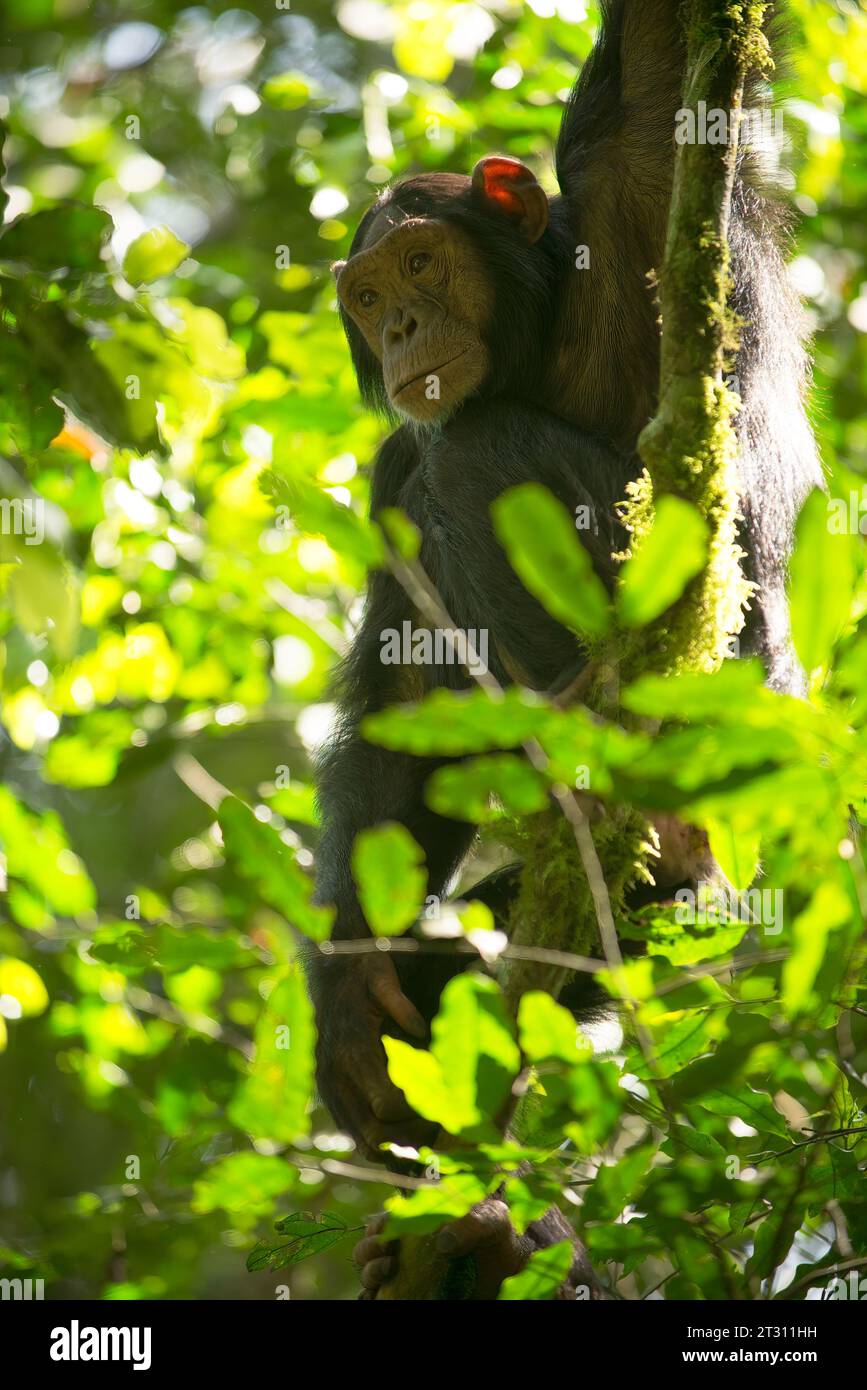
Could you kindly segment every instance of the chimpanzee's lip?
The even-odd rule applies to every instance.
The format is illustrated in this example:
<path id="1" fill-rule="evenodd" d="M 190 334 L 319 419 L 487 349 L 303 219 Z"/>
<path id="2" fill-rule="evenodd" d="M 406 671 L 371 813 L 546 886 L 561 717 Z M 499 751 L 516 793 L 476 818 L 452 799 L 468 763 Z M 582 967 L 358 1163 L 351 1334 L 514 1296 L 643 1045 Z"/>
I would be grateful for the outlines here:
<path id="1" fill-rule="evenodd" d="M 435 367 L 428 367 L 417 373 L 400 385 L 394 392 L 395 397 L 399 395 L 417 382 L 427 378 L 429 376 L 436 375 L 441 372 L 447 367 L 466 355 L 469 349 L 465 349 L 454 357 Z"/>

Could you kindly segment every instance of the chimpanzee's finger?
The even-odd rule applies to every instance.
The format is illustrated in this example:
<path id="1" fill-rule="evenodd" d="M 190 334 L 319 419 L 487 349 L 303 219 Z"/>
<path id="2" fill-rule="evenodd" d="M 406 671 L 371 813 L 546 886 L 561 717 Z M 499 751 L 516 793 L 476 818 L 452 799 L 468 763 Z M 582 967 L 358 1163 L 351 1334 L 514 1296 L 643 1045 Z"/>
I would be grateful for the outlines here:
<path id="1" fill-rule="evenodd" d="M 388 1219 L 388 1212 L 375 1213 L 367 1222 L 364 1236 L 356 1245 L 353 1252 L 353 1258 L 358 1265 L 362 1266 L 376 1259 L 397 1254 L 398 1242 L 395 1238 L 384 1240 L 382 1234 Z"/>
<path id="2" fill-rule="evenodd" d="M 380 1146 L 388 1143 L 415 1148 L 432 1143 L 437 1133 L 436 1126 L 410 1113 L 410 1118 L 382 1122 L 374 1116 L 367 1098 L 354 1084 L 343 1079 L 332 1091 L 332 1113 L 336 1111 L 341 1115 L 341 1124 L 353 1137 L 359 1150 L 368 1161 L 378 1163 L 384 1162 L 384 1155 Z"/>
<path id="3" fill-rule="evenodd" d="M 407 1120 L 385 1123 L 372 1120 L 364 1127 L 362 1133 L 366 1143 L 375 1154 L 377 1161 L 382 1162 L 385 1156 L 378 1146 L 384 1144 L 391 1144 L 399 1147 L 418 1149 L 424 1145 L 431 1145 L 436 1135 L 436 1127 L 429 1122 L 418 1118 L 413 1118 Z"/>
<path id="4" fill-rule="evenodd" d="M 398 1241 L 385 1242 L 377 1237 L 364 1239 L 357 1244 L 353 1252 L 353 1260 L 361 1268 L 374 1261 L 382 1258 L 386 1258 L 396 1253 Z"/>
<path id="5" fill-rule="evenodd" d="M 470 1253 L 482 1243 L 499 1239 L 511 1232 L 508 1208 L 504 1202 L 490 1197 L 457 1221 L 446 1225 L 438 1234 L 435 1242 L 436 1248 L 441 1254 L 453 1257 Z"/>
<path id="6" fill-rule="evenodd" d="M 377 1048 L 359 1054 L 356 1059 L 353 1082 L 366 1099 L 375 1119 L 386 1122 L 410 1118 L 414 1114 L 402 1092 L 395 1086 L 388 1075 L 385 1053 L 380 1043 Z"/>
<path id="7" fill-rule="evenodd" d="M 393 960 L 385 955 L 372 960 L 368 966 L 368 989 L 371 994 L 394 1022 L 408 1033 L 420 1039 L 426 1039 L 428 1031 L 425 1020 L 402 989 Z"/>
<path id="8" fill-rule="evenodd" d="M 353 1084 L 343 1077 L 330 1088 L 329 1105 L 332 1115 L 343 1130 L 351 1135 L 357 1146 L 366 1158 L 375 1162 L 381 1161 L 382 1155 L 377 1149 L 376 1144 L 370 1145 L 365 1137 L 372 1119 L 369 1105 Z"/>
<path id="9" fill-rule="evenodd" d="M 364 1287 L 368 1289 L 377 1288 L 387 1281 L 395 1271 L 397 1267 L 397 1261 L 392 1257 L 377 1259 L 365 1265 L 361 1272 L 361 1280 Z"/>

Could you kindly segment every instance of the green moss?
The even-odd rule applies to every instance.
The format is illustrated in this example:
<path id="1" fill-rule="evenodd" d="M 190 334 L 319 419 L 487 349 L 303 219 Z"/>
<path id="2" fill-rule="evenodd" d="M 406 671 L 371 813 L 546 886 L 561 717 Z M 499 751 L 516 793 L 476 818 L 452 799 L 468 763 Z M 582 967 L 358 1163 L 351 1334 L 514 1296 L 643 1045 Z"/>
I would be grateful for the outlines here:
<path id="1" fill-rule="evenodd" d="M 519 892 L 513 906 L 510 938 L 514 944 L 537 946 L 584 955 L 601 956 L 597 916 L 572 828 L 561 812 L 550 810 L 513 825 L 509 841 L 523 861 Z M 652 836 L 644 818 L 628 806 L 614 806 L 590 827 L 603 870 L 615 919 L 624 911 L 625 894 L 634 883 L 647 878 Z M 556 996 L 571 973 L 567 970 L 534 962 L 508 960 L 502 983 L 508 1000 L 513 1009 L 526 989 L 546 989 Z"/>

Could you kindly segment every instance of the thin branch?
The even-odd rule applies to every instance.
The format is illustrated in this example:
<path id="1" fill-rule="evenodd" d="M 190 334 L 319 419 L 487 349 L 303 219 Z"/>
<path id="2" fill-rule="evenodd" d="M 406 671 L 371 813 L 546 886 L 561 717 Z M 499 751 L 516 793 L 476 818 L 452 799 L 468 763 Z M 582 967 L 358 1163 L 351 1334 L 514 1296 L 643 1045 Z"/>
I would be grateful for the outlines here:
<path id="1" fill-rule="evenodd" d="M 818 1280 L 827 1276 L 837 1276 L 844 1271 L 860 1268 L 867 1266 L 867 1256 L 862 1256 L 816 1269 L 773 1297 L 771 1301 L 784 1301 L 792 1299 L 801 1289 L 808 1288 Z"/>

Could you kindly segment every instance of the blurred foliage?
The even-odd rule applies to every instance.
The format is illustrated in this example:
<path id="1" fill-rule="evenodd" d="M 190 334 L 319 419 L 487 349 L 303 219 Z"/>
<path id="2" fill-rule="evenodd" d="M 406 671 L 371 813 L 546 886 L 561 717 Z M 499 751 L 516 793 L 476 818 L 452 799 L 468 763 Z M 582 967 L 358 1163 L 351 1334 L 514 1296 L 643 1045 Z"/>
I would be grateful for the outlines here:
<path id="1" fill-rule="evenodd" d="M 53 1297 L 352 1297 L 356 1286 L 343 1237 L 388 1195 L 381 1181 L 360 1182 L 349 1148 L 311 1096 L 313 1025 L 295 960 L 298 937 L 327 935 L 328 914 L 310 906 L 309 877 L 317 831 L 308 758 L 328 728 L 328 672 L 349 638 L 366 572 L 383 547 L 365 520 L 368 470 L 382 427 L 359 407 L 327 269 L 380 185 L 413 168 L 465 169 L 490 149 L 528 158 L 552 188 L 552 150 L 565 94 L 592 41 L 598 9 L 579 0 L 275 3 L 178 5 L 159 0 L 5 0 L 0 65 L 6 227 L 0 242 L 0 492 L 13 519 L 0 536 L 1 838 L 8 881 L 0 903 L 0 1270 L 45 1277 Z M 431 789 L 439 805 L 527 812 L 539 806 L 538 774 L 512 751 L 536 736 L 564 781 L 586 764 L 601 794 L 681 811 L 708 827 L 723 862 L 746 883 L 760 848 L 767 889 L 784 893 L 785 919 L 769 942 L 745 921 L 685 925 L 660 908 L 618 925 L 648 950 L 607 985 L 637 1007 L 651 1054 L 624 1040 L 615 1059 L 589 1051 L 569 1015 L 545 996 L 524 996 L 517 1038 L 494 985 L 467 978 L 450 987 L 429 1053 L 393 1043 L 392 1066 L 420 1108 L 464 1138 L 458 1151 L 424 1158 L 439 1179 L 390 1204 L 394 1229 L 429 1230 L 503 1183 L 520 1227 L 556 1199 L 574 1215 L 594 1260 L 625 1296 L 722 1297 L 803 1280 L 838 1254 L 867 1255 L 863 1176 L 867 1001 L 862 983 L 867 880 L 848 809 L 866 810 L 867 598 L 862 541 L 829 531 L 818 496 L 805 513 L 793 578 L 796 635 L 814 676 L 809 706 L 770 695 L 750 665 L 624 691 L 626 709 L 668 722 L 657 740 L 544 707 L 517 691 L 500 704 L 480 693 L 370 720 L 369 735 L 392 747 L 479 755 Z M 812 412 L 834 492 L 849 519 L 867 517 L 867 10 L 855 0 L 796 0 L 792 64 L 777 80 L 785 118 L 784 184 L 801 218 L 791 266 L 816 334 Z M 375 931 L 399 932 L 412 914 L 393 879 L 424 891 L 414 845 L 388 827 L 357 847 L 355 871 Z M 500 523 L 521 574 L 557 613 L 593 584 L 571 553 L 553 565 L 503 507 Z M 620 594 L 622 621 L 644 623 L 701 562 L 701 536 L 683 553 L 683 575 L 662 575 L 663 531 Z M 491 1121 L 520 1066 L 531 1066 L 539 1122 L 522 1150 L 501 1142 Z M 566 1257 L 557 1246 L 504 1288 L 504 1298 L 548 1297 Z M 724 959 L 739 942 L 772 958 L 730 976 L 683 969 Z M 470 909 L 454 929 L 484 938 L 485 913 Z"/>

